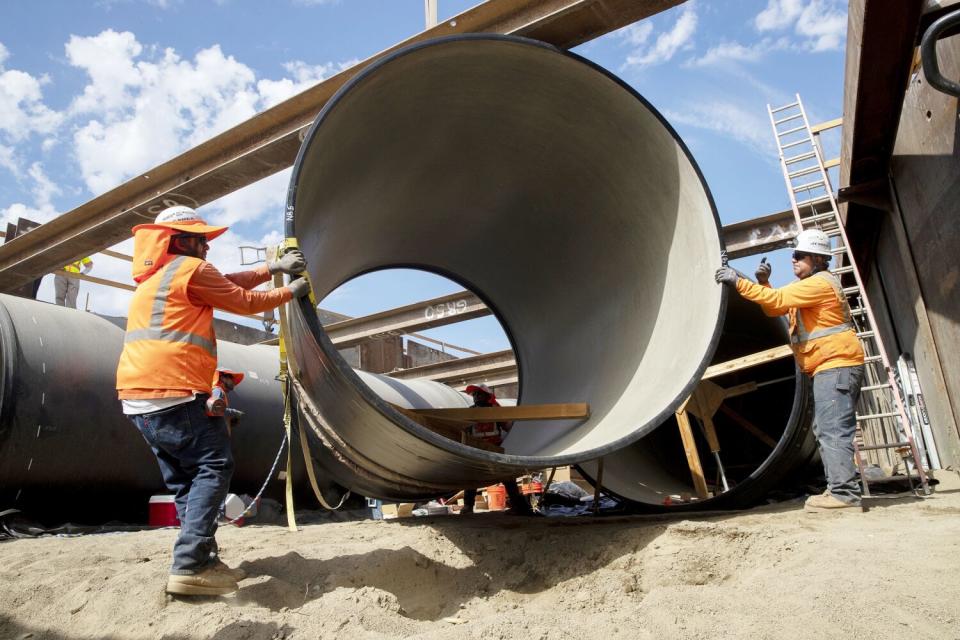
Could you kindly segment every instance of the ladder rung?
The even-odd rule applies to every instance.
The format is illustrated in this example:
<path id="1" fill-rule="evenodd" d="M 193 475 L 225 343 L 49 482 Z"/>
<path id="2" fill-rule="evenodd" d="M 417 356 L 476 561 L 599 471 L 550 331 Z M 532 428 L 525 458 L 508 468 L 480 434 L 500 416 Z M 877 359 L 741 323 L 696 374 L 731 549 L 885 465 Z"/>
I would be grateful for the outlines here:
<path id="1" fill-rule="evenodd" d="M 803 184 L 798 186 L 792 187 L 793 191 L 797 192 L 810 189 L 816 187 L 823 187 L 825 182 L 821 179 L 816 181 Z"/>
<path id="2" fill-rule="evenodd" d="M 831 209 L 831 211 L 824 213 L 812 215 L 813 216 L 802 217 L 801 220 L 803 223 L 814 222 L 821 220 L 835 218 L 835 214 Z"/>
<path id="3" fill-rule="evenodd" d="M 835 269 L 831 269 L 831 272 L 836 275 L 840 275 L 853 272 L 854 271 L 853 267 L 848 265 L 849 266 L 839 267 Z"/>
<path id="4" fill-rule="evenodd" d="M 796 141 L 781 145 L 781 149 L 785 149 L 789 148 L 803 144 L 811 144 L 809 139 L 803 139 Z"/>
<path id="5" fill-rule="evenodd" d="M 776 120 L 774 124 L 779 125 L 785 122 L 787 122 L 791 120 L 797 119 L 802 117 L 802 114 L 795 114 L 797 115 L 789 116 L 780 120 Z"/>
<path id="6" fill-rule="evenodd" d="M 799 102 L 795 102 L 778 108 L 772 109 L 771 108 L 771 113 L 775 113 L 786 110 L 793 107 L 799 106 Z"/>
<path id="7" fill-rule="evenodd" d="M 862 421 L 878 419 L 895 417 L 899 416 L 899 412 L 884 412 L 880 413 L 863 415 L 857 415 L 856 418 L 857 421 Z"/>
<path id="8" fill-rule="evenodd" d="M 859 308 L 855 309 L 851 309 L 851 315 L 854 316 L 861 316 L 865 314 L 866 313 L 865 309 Z"/>
<path id="9" fill-rule="evenodd" d="M 789 165 L 794 163 L 799 162 L 816 157 L 816 152 L 808 152 L 803 154 L 802 154 L 788 158 L 784 158 L 784 163 Z"/>
<path id="10" fill-rule="evenodd" d="M 871 339 L 875 336 L 875 332 L 872 330 L 868 330 L 870 331 L 859 332 L 856 334 L 858 338 L 865 340 L 867 339 Z"/>
<path id="11" fill-rule="evenodd" d="M 799 170 L 788 174 L 788 177 L 792 179 L 806 175 L 816 172 L 820 170 L 820 165 L 815 166 Z"/>
<path id="12" fill-rule="evenodd" d="M 865 386 L 861 388 L 861 393 L 866 392 L 887 388 L 892 388 L 891 384 L 888 382 L 884 383 L 875 385 Z"/>
<path id="13" fill-rule="evenodd" d="M 831 255 L 836 255 L 845 254 L 847 248 L 844 246 L 840 246 L 831 250 Z"/>
<path id="14" fill-rule="evenodd" d="M 882 357 L 878 355 L 876 356 L 868 356 L 864 358 L 865 364 L 871 364 L 882 363 Z"/>
<path id="15" fill-rule="evenodd" d="M 782 137 L 805 130 L 806 129 L 805 125 L 800 127 L 798 127 L 777 133 L 778 136 Z"/>
<path id="16" fill-rule="evenodd" d="M 797 207 L 809 205 L 827 201 L 830 199 L 830 195 L 824 195 L 797 202 L 796 205 Z"/>
<path id="17" fill-rule="evenodd" d="M 867 451 L 885 449 L 904 447 L 909 447 L 911 443 L 904 441 L 901 442 L 878 445 L 870 445 L 859 447 L 857 448 L 861 451 Z"/>
<path id="18" fill-rule="evenodd" d="M 860 289 L 859 286 L 852 286 L 850 287 L 846 287 L 842 289 L 843 293 L 848 296 L 855 294 L 860 293 Z"/>

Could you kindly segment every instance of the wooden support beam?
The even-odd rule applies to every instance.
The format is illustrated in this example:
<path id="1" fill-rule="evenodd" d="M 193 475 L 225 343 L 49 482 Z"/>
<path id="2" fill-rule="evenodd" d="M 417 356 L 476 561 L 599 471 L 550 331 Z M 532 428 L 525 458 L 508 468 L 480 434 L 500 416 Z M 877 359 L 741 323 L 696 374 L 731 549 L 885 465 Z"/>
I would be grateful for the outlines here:
<path id="1" fill-rule="evenodd" d="M 811 133 L 816 134 L 838 127 L 842 126 L 843 121 L 842 117 L 828 121 L 812 125 L 810 126 Z"/>
<path id="2" fill-rule="evenodd" d="M 457 408 L 446 408 L 442 409 L 432 408 L 411 410 L 416 414 L 429 417 L 461 421 L 476 422 L 547 420 L 585 419 L 590 417 L 589 405 L 585 403 L 559 403 L 553 404 L 483 407 Z"/>
<path id="3" fill-rule="evenodd" d="M 688 465 L 690 470 L 695 492 L 699 498 L 704 499 L 708 497 L 706 482 L 703 474 L 703 470 L 690 422 L 689 416 L 686 410 L 686 403 L 675 413 Z"/>
<path id="4" fill-rule="evenodd" d="M 743 357 L 709 366 L 706 370 L 702 379 L 706 380 L 770 362 L 787 357 L 792 357 L 793 353 L 791 348 L 787 345 L 783 345 L 752 354 Z"/>
<path id="5" fill-rule="evenodd" d="M 415 411 L 390 404 L 393 408 L 407 417 L 437 434 L 454 441 L 476 448 L 498 453 L 503 453 L 504 449 L 481 439 L 470 436 L 467 431 L 471 423 L 461 421 L 438 418 L 419 414 Z"/>

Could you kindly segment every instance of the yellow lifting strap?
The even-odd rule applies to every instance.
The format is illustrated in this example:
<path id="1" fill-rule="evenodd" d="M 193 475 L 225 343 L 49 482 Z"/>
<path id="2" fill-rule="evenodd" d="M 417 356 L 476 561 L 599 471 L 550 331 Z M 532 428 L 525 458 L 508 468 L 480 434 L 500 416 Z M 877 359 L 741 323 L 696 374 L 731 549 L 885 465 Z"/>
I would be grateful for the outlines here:
<path id="1" fill-rule="evenodd" d="M 280 369 L 279 378 L 284 396 L 284 425 L 288 444 L 285 495 L 289 531 L 297 531 L 294 510 L 292 462 L 292 452 L 293 442 L 292 435 L 293 427 L 292 386 L 290 380 L 289 358 L 284 338 L 289 332 L 286 306 L 282 305 L 279 310 L 280 325 L 278 339 L 279 347 Z M 311 487 L 320 504 L 329 511 L 339 509 L 350 495 L 349 491 L 345 492 L 338 504 L 334 507 L 327 503 L 318 485 L 306 435 L 303 429 L 298 428 L 299 441 Z M 276 258 L 280 257 L 287 251 L 298 248 L 298 244 L 296 238 L 287 238 L 276 250 Z M 276 273 L 273 280 L 274 287 L 284 287 L 283 274 Z M 314 308 L 317 303 L 312 287 L 311 286 L 308 296 Z M 305 272 L 300 275 L 309 281 L 309 275 Z"/>

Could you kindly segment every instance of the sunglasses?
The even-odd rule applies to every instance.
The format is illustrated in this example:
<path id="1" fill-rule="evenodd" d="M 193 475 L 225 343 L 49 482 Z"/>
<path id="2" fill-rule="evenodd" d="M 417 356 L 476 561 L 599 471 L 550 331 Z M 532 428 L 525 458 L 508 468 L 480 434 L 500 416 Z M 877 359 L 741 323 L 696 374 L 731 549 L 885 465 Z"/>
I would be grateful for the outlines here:
<path id="1" fill-rule="evenodd" d="M 800 261 L 808 257 L 812 256 L 812 254 L 800 251 L 794 251 L 792 254 L 792 259 L 796 261 Z"/>
<path id="2" fill-rule="evenodd" d="M 174 239 L 189 240 L 196 239 L 203 245 L 209 244 L 205 235 L 190 234 L 179 234 L 174 236 L 173 235 Z"/>

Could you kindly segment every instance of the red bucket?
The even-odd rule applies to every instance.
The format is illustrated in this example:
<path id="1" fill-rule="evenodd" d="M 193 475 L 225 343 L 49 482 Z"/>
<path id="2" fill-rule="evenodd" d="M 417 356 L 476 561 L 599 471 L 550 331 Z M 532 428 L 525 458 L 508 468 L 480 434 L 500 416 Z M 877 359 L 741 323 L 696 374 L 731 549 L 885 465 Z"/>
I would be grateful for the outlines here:
<path id="1" fill-rule="evenodd" d="M 486 488 L 488 510 L 495 511 L 504 510 L 506 507 L 506 490 L 501 483 L 497 485 Z"/>

